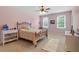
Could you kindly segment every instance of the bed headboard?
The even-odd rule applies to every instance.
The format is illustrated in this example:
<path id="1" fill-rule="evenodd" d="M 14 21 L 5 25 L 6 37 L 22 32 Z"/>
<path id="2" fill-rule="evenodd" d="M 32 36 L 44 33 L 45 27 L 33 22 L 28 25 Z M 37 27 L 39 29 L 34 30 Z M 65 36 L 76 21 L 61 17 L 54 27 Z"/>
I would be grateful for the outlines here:
<path id="1" fill-rule="evenodd" d="M 19 22 L 21 23 L 17 22 L 17 29 L 29 29 L 30 26 L 31 28 L 31 23 L 25 22 Z"/>

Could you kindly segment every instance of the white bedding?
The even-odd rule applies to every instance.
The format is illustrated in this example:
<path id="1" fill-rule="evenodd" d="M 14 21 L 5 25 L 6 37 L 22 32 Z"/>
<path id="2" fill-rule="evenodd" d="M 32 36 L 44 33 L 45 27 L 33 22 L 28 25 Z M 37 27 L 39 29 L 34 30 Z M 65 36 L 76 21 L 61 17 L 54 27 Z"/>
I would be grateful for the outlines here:
<path id="1" fill-rule="evenodd" d="M 23 31 L 34 32 L 38 33 L 42 31 L 42 30 L 30 28 L 31 29 L 20 29 Z"/>

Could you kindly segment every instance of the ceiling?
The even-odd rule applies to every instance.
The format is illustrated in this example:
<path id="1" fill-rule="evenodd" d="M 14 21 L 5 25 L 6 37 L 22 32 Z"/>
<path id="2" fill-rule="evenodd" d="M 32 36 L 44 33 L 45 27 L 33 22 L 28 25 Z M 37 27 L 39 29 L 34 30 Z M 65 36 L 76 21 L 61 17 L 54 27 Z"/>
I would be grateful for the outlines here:
<path id="1" fill-rule="evenodd" d="M 74 7 L 70 6 L 46 6 L 46 8 L 50 8 L 51 9 L 47 12 L 49 13 L 45 13 L 48 14 L 55 13 L 67 11 L 73 10 L 71 9 Z M 37 11 L 39 9 L 38 7 Z M 39 13 L 39 15 L 40 15 L 40 14 Z"/>
<path id="2" fill-rule="evenodd" d="M 49 8 L 51 9 L 47 12 L 49 13 L 45 13 L 48 14 L 61 12 L 68 11 L 72 10 L 73 6 L 46 6 L 44 7 Z M 32 13 L 39 15 L 42 15 L 38 12 L 40 11 L 36 11 L 39 10 L 40 6 L 23 6 L 25 7 L 21 6 L 23 7 L 18 7 L 16 8 L 20 8 L 24 10 L 25 12 L 26 10 L 31 12 Z"/>
<path id="3" fill-rule="evenodd" d="M 54 13 L 66 11 L 72 10 L 72 7 L 70 6 L 49 6 L 50 10 L 49 9 L 49 13 Z"/>

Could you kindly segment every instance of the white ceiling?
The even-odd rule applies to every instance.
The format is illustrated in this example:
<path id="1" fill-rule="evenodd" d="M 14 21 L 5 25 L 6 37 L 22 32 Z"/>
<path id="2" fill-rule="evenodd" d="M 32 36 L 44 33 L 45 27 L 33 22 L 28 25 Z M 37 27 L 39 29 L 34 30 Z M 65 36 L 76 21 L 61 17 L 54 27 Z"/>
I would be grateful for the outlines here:
<path id="1" fill-rule="evenodd" d="M 50 8 L 49 12 L 46 14 L 56 13 L 66 11 L 72 10 L 73 6 L 45 6 L 46 8 Z M 24 10 L 25 12 L 26 10 L 36 14 L 39 15 L 40 15 L 39 11 L 36 10 L 39 10 L 40 6 L 23 6 L 25 7 L 21 6 L 23 7 L 18 7 L 16 8 L 20 8 Z"/>
<path id="2" fill-rule="evenodd" d="M 56 13 L 61 12 L 68 11 L 72 10 L 73 6 L 46 6 L 46 8 L 50 8 L 49 12 L 46 14 Z M 34 9 L 37 14 L 40 15 L 39 11 L 36 10 L 39 10 L 39 6 L 35 6 L 37 7 L 30 7 L 33 8 L 32 11 Z"/>
<path id="3" fill-rule="evenodd" d="M 49 13 L 54 13 L 66 11 L 72 10 L 72 7 L 70 6 L 49 6 L 50 10 L 49 9 Z"/>
<path id="4" fill-rule="evenodd" d="M 50 8 L 49 12 L 46 14 L 56 13 L 61 12 L 68 11 L 72 10 L 72 7 L 70 6 L 48 6 L 48 8 Z"/>

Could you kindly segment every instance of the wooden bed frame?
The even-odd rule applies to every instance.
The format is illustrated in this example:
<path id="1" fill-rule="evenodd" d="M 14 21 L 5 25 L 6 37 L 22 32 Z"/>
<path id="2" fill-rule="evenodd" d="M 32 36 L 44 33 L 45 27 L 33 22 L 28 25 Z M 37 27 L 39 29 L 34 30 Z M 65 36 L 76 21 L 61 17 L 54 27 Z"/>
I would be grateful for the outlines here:
<path id="1" fill-rule="evenodd" d="M 35 47 L 36 45 L 37 47 L 37 41 L 41 39 L 45 38 L 49 35 L 47 35 L 47 30 L 45 29 L 38 29 L 38 30 L 33 32 L 34 31 L 30 32 L 32 31 L 29 31 L 28 27 L 31 27 L 31 24 L 26 22 L 23 22 L 19 23 L 17 22 L 18 36 L 20 38 L 21 38 L 32 41 Z"/>

